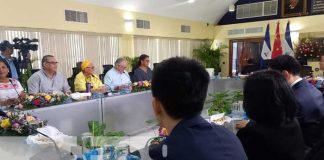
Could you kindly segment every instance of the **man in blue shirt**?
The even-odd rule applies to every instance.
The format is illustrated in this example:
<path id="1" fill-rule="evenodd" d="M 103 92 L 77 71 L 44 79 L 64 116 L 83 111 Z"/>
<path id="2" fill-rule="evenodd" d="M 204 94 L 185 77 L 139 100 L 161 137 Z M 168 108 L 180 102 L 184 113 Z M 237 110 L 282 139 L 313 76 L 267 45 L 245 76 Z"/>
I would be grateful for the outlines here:
<path id="1" fill-rule="evenodd" d="M 175 57 L 164 61 L 157 66 L 153 73 L 152 80 L 153 110 L 157 119 L 162 127 L 166 128 L 169 135 L 166 139 L 159 144 L 154 144 L 150 146 L 149 154 L 152 159 L 157 160 L 161 159 L 176 160 L 248 160 L 241 144 L 235 135 L 223 127 L 218 125 L 209 123 L 200 116 L 206 98 L 209 81 L 209 76 L 204 67 L 196 61 L 191 59 Z"/>
<path id="2" fill-rule="evenodd" d="M 5 60 L 6 64 L 9 68 L 9 72 L 8 76 L 11 78 L 18 80 L 19 80 L 20 72 L 20 68 L 16 58 L 15 57 L 11 57 L 13 53 L 13 45 L 9 43 L 11 42 L 4 40 L 0 45 L 1 54 L 0 55 L 0 59 L 1 59 Z"/>

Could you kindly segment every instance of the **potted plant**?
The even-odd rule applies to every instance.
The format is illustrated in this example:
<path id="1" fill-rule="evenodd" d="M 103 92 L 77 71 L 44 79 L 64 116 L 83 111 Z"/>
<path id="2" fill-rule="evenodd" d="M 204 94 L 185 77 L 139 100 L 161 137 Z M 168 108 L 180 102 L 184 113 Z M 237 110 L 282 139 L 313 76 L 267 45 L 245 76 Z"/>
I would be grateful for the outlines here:
<path id="1" fill-rule="evenodd" d="M 223 45 L 217 48 L 213 48 L 212 46 L 213 42 L 205 41 L 204 45 L 203 43 L 199 48 L 193 50 L 193 57 L 199 60 L 207 69 L 208 71 L 208 68 L 212 68 L 212 72 L 213 70 L 215 74 L 221 71 L 220 64 L 221 57 L 224 54 L 223 49 L 227 48 L 227 46 Z"/>
<path id="2" fill-rule="evenodd" d="M 243 95 L 241 91 L 227 91 L 223 92 L 219 92 L 208 95 L 212 97 L 211 101 L 212 103 L 210 107 L 208 109 L 208 115 L 210 116 L 219 113 L 223 113 L 227 114 L 231 113 L 233 104 L 236 103 L 238 103 L 243 100 Z"/>
<path id="3" fill-rule="evenodd" d="M 125 58 L 128 64 L 127 69 L 129 71 L 133 71 L 134 67 L 137 67 L 138 64 L 137 64 L 139 60 L 139 57 L 135 57 L 133 58 L 126 56 L 122 57 Z"/>

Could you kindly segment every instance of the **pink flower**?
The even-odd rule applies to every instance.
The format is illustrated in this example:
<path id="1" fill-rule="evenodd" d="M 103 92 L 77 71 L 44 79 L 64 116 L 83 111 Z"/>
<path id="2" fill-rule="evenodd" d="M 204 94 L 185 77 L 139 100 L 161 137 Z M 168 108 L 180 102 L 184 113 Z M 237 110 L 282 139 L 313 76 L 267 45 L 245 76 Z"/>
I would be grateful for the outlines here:
<path id="1" fill-rule="evenodd" d="M 19 126 L 19 124 L 18 123 L 14 123 L 12 126 L 12 128 L 18 128 Z"/>

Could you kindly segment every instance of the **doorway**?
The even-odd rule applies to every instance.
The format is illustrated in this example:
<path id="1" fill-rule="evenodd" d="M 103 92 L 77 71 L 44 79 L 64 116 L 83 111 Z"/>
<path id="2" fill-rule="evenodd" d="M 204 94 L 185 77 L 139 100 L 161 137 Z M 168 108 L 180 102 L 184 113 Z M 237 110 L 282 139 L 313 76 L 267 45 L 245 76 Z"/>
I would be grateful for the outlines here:
<path id="1" fill-rule="evenodd" d="M 261 56 L 262 46 L 264 38 L 252 38 L 250 39 L 240 39 L 230 40 L 230 45 L 229 66 L 229 75 L 231 76 L 241 74 L 242 72 L 246 73 L 248 67 L 248 71 L 254 71 L 259 69 Z M 251 68 L 252 64 L 254 69 Z"/>

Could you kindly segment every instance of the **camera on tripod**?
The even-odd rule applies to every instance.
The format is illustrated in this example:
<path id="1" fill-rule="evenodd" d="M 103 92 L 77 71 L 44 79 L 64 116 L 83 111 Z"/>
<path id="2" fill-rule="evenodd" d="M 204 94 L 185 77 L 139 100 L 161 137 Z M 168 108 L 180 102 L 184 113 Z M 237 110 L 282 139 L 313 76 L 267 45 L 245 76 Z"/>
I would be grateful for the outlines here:
<path id="1" fill-rule="evenodd" d="M 34 43 L 39 42 L 38 39 L 21 38 L 17 38 L 17 37 L 13 39 L 14 45 L 13 43 L 13 48 L 18 50 L 18 56 L 19 54 L 18 61 L 18 62 L 21 66 L 21 68 L 26 69 L 29 65 L 31 68 L 30 60 L 30 56 L 28 55 L 30 50 L 33 51 L 37 51 L 38 49 L 38 45 Z"/>
<path id="2" fill-rule="evenodd" d="M 37 51 L 38 49 L 38 45 L 36 44 L 32 44 L 35 42 L 39 42 L 38 39 L 20 38 L 20 39 L 16 37 L 16 38 L 13 39 L 14 44 L 13 45 L 14 48 L 20 50 L 21 53 L 22 51 L 22 54 L 27 53 L 30 51 L 28 50 Z"/>

